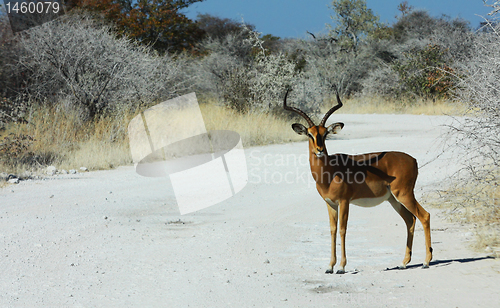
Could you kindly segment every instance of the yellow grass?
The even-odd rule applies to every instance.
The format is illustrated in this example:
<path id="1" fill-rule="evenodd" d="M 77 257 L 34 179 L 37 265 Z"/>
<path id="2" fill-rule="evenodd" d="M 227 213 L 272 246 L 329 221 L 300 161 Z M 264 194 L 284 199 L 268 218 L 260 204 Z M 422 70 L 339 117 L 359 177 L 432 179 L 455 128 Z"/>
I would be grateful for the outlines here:
<path id="1" fill-rule="evenodd" d="M 29 147 L 29 151 L 35 154 L 35 158 L 27 163 L 17 159 L 9 163 L 0 158 L 0 172 L 6 172 L 20 174 L 27 170 L 35 173 L 43 169 L 48 165 L 53 165 L 60 169 L 77 169 L 84 166 L 90 170 L 107 169 L 132 163 L 128 142 L 127 128 L 129 122 L 136 114 L 128 113 L 118 116 L 101 118 L 93 122 L 82 122 L 77 112 L 60 108 L 50 107 L 39 107 L 32 110 L 29 117 L 29 124 L 9 124 L 5 130 L 0 132 L 0 143 L 5 135 L 13 134 L 17 136 L 24 135 L 32 136 L 35 140 Z M 239 133 L 245 147 L 297 141 L 304 139 L 290 131 L 290 126 L 293 121 L 283 119 L 272 113 L 253 113 L 241 114 L 233 110 L 221 106 L 213 102 L 200 103 L 200 106 L 207 130 L 231 130 Z M 387 101 L 380 98 L 355 98 L 344 100 L 344 106 L 338 113 L 406 113 L 435 115 L 436 114 L 457 114 L 460 107 L 455 104 L 444 101 L 431 102 L 417 101 Z M 333 103 L 325 104 L 324 113 Z"/>
<path id="2" fill-rule="evenodd" d="M 76 112 L 59 108 L 37 107 L 32 110 L 26 124 L 9 124 L 5 130 L 0 133 L 0 141 L 6 136 L 16 136 L 27 135 L 34 138 L 27 152 L 31 152 L 34 156 L 27 153 L 18 153 L 22 157 L 29 157 L 28 161 L 16 160 L 10 163 L 0 159 L 0 171 L 19 174 L 27 170 L 36 173 L 43 169 L 48 165 L 53 165 L 60 169 L 77 169 L 84 166 L 91 170 L 104 169 L 120 165 L 127 164 L 131 162 L 128 152 L 128 142 L 124 133 L 123 121 L 131 116 L 126 115 L 120 119 L 116 118 L 104 117 L 94 122 L 82 122 Z"/>
<path id="3" fill-rule="evenodd" d="M 451 185 L 447 190 L 430 193 L 423 197 L 424 202 L 431 205 L 445 210 L 446 216 L 451 222 L 457 222 L 466 226 L 473 231 L 476 239 L 472 246 L 478 250 L 484 252 L 487 247 L 491 247 L 486 251 L 500 257 L 500 190 L 496 184 L 492 183 L 475 183 L 471 182 L 465 185 Z"/>
<path id="4" fill-rule="evenodd" d="M 337 113 L 352 114 L 408 114 L 443 115 L 462 115 L 466 110 L 465 106 L 456 102 L 452 102 L 448 100 L 432 100 L 412 99 L 389 100 L 379 97 L 353 97 L 355 98 L 342 99 L 343 107 L 337 111 Z M 337 103 L 335 98 L 323 106 L 322 111 L 325 112 L 335 104 Z"/>
<path id="5" fill-rule="evenodd" d="M 17 160 L 10 164 L 0 160 L 0 172 L 20 174 L 27 170 L 33 173 L 40 173 L 48 165 L 53 165 L 60 170 L 78 169 L 84 167 L 93 170 L 107 169 L 132 163 L 127 131 L 129 121 L 137 114 L 126 114 L 119 117 L 104 117 L 94 122 L 88 123 L 80 121 L 77 113 L 59 108 L 40 108 L 33 109 L 28 124 L 20 124 L 10 123 L 5 131 L 0 132 L 0 140 L 12 134 L 16 136 L 25 135 L 31 136 L 35 139 L 28 149 L 37 156 L 28 163 Z M 229 109 L 213 104 L 201 104 L 201 109 L 207 130 L 231 130 L 240 133 L 244 147 L 301 140 L 300 137 L 290 133 L 286 134 L 284 130 L 290 130 L 290 123 L 271 114 L 261 113 L 255 113 L 241 114 Z"/>
<path id="6" fill-rule="evenodd" d="M 292 121 L 287 121 L 283 119 L 279 118 L 275 115 L 266 113 L 256 113 L 240 114 L 235 111 L 219 106 L 211 104 L 202 104 L 201 109 L 207 130 L 231 130 L 239 133 L 242 139 L 243 145 L 247 147 L 251 146 L 273 144 L 302 140 L 302 138 L 294 133 L 290 134 Z"/>

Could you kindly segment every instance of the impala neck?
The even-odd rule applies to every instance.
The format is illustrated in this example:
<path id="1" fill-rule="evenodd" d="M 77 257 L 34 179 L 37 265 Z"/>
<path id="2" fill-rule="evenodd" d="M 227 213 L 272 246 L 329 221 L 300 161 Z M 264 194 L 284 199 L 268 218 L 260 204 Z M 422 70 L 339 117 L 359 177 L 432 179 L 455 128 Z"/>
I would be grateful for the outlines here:
<path id="1" fill-rule="evenodd" d="M 326 147 L 324 149 L 323 154 L 320 158 L 316 154 L 316 150 L 312 142 L 310 142 L 309 145 L 310 154 L 309 157 L 310 166 L 312 175 L 317 184 L 323 184 L 327 185 L 331 182 L 330 173 L 325 171 L 328 169 L 332 168 L 332 166 L 328 166 L 328 153 Z"/>

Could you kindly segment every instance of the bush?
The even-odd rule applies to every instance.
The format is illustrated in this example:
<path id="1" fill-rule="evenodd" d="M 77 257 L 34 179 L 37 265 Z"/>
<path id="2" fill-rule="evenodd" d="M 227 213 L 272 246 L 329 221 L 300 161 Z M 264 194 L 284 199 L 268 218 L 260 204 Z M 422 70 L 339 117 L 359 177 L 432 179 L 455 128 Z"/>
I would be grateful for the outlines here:
<path id="1" fill-rule="evenodd" d="M 472 46 L 474 42 L 474 36 L 467 21 L 460 19 L 450 19 L 444 16 L 439 18 L 431 17 L 426 11 L 416 11 L 404 15 L 394 24 L 391 31 L 385 31 L 385 35 L 378 39 L 374 37 L 368 46 L 380 61 L 362 83 L 364 94 L 390 96 L 414 96 L 426 98 L 449 98 L 455 81 L 454 77 L 455 73 L 454 62 L 467 61 L 472 55 Z M 386 81 L 395 80 L 394 78 L 385 78 L 383 74 L 393 77 L 395 73 L 398 75 L 399 85 Z"/>
<path id="2" fill-rule="evenodd" d="M 0 13 L 0 129 L 4 127 L 6 123 L 12 121 L 16 122 L 17 121 L 22 120 L 26 106 L 26 102 L 20 103 L 15 99 L 17 92 L 21 89 L 23 76 L 16 68 L 16 63 L 18 62 L 19 52 L 16 39 L 12 32 L 7 15 Z"/>
<path id="3" fill-rule="evenodd" d="M 239 34 L 231 33 L 222 38 L 209 38 L 200 45 L 209 54 L 199 61 L 199 88 L 206 93 L 211 93 L 225 105 L 240 112 L 245 112 L 249 111 L 258 112 L 271 110 L 280 104 L 285 91 L 288 86 L 296 86 L 301 74 L 294 59 L 284 52 L 272 52 L 265 47 L 266 42 L 259 33 L 243 25 Z"/>
<path id="4" fill-rule="evenodd" d="M 281 52 L 271 53 L 264 47 L 265 41 L 260 38 L 260 33 L 254 31 L 250 31 L 250 36 L 249 40 L 256 51 L 255 60 L 254 59 L 255 74 L 250 87 L 250 91 L 253 98 L 254 104 L 253 108 L 257 110 L 269 110 L 277 106 L 281 107 L 281 102 L 283 98 L 284 92 L 288 87 L 296 87 L 298 81 L 302 78 L 302 73 L 297 69 L 297 65 L 293 61 L 286 53 Z"/>
<path id="5" fill-rule="evenodd" d="M 451 61 L 447 59 L 447 51 L 438 45 L 431 44 L 422 49 L 415 48 L 406 53 L 403 53 L 403 58 L 396 61 L 393 65 L 393 69 L 398 73 L 400 82 L 408 92 L 421 97 L 427 97 L 431 96 L 440 98 L 449 96 L 449 92 L 453 85 L 454 70 L 446 63 Z"/>
<path id="6" fill-rule="evenodd" d="M 302 60 L 305 64 L 301 74 L 302 79 L 298 81 L 298 85 L 297 89 L 303 93 L 296 93 L 301 97 L 306 97 L 313 105 L 321 105 L 325 97 L 330 96 L 332 85 L 336 86 L 341 95 L 350 95 L 360 90 L 359 77 L 364 75 L 370 65 L 366 65 L 365 59 L 366 54 L 361 50 L 357 56 L 352 52 L 347 52 L 341 51 L 341 47 L 336 45 L 330 37 L 319 36 L 311 40 L 298 40 L 285 44 L 285 50 L 290 54 L 294 54 L 298 65 Z"/>
<path id="7" fill-rule="evenodd" d="M 248 36 L 248 31 L 244 29 L 236 33 L 231 33 L 222 38 L 214 37 L 209 37 L 199 44 L 206 56 L 198 60 L 194 67 L 196 68 L 197 82 L 197 87 L 200 92 L 214 96 L 216 100 L 221 102 L 229 107 L 242 112 L 248 110 L 250 105 L 250 98 L 249 81 L 252 75 L 248 73 L 251 69 L 252 57 L 252 45 L 244 39 Z"/>
<path id="8" fill-rule="evenodd" d="M 498 80 L 500 80 L 500 72 L 498 65 L 500 58 L 500 51 L 498 47 L 500 43 L 500 25 L 497 25 L 491 33 L 481 33 L 474 46 L 474 57 L 456 66 L 464 77 L 460 79 L 455 92 L 457 99 L 467 103 L 469 107 L 469 112 L 475 115 L 471 117 L 465 117 L 460 124 L 453 127 L 453 132 L 460 141 L 456 144 L 463 149 L 467 156 L 464 160 L 467 164 L 467 168 L 471 171 L 472 178 L 479 181 L 486 181 L 490 183 L 496 183 L 500 180 L 498 171 L 500 167 L 500 90 L 498 86 Z"/>
<path id="9" fill-rule="evenodd" d="M 109 114 L 138 105 L 138 102 L 148 102 L 170 98 L 181 92 L 186 92 L 191 85 L 181 81 L 180 77 L 185 61 L 180 57 L 175 60 L 169 56 L 161 57 L 154 54 L 145 47 L 139 46 L 125 38 L 118 39 L 113 35 L 111 27 L 97 23 L 86 16 L 72 15 L 63 19 L 47 23 L 29 30 L 20 40 L 20 51 L 18 67 L 23 69 L 28 77 L 24 89 L 26 96 L 40 102 L 56 103 L 63 100 L 83 111 L 82 117 L 89 119 L 105 114 Z"/>
<path id="10" fill-rule="evenodd" d="M 500 43 L 500 26 L 496 25 L 490 32 L 483 32 L 479 34 L 473 46 L 472 57 L 466 61 L 457 64 L 456 68 L 461 77 L 454 92 L 457 101 L 468 103 L 468 110 L 464 117 L 458 118 L 450 127 L 449 135 L 445 139 L 449 144 L 449 149 L 455 152 L 455 158 L 461 163 L 463 168 L 457 173 L 450 188 L 440 193 L 441 198 L 438 203 L 450 204 L 462 213 L 460 219 L 469 223 L 477 235 L 478 240 L 476 246 L 483 249 L 487 246 L 500 246 L 500 192 L 498 188 L 500 177 L 500 92 L 498 85 L 500 74 L 498 67 L 500 59 L 500 51 L 498 47 Z"/>
<path id="11" fill-rule="evenodd" d="M 363 90 L 362 94 L 365 96 L 378 96 L 388 98 L 396 98 L 401 96 L 404 91 L 404 84 L 400 80 L 399 76 L 389 65 L 385 65 L 377 69 L 371 71 L 368 75 L 363 81 Z"/>
<path id="12" fill-rule="evenodd" d="M 419 10 L 417 11 L 412 11 L 410 14 L 402 16 L 393 26 L 394 31 L 393 32 L 395 42 L 402 44 L 408 41 L 415 40 L 415 39 L 420 40 L 425 39 L 430 37 L 434 31 L 438 26 L 439 20 L 430 16 L 426 11 Z"/>

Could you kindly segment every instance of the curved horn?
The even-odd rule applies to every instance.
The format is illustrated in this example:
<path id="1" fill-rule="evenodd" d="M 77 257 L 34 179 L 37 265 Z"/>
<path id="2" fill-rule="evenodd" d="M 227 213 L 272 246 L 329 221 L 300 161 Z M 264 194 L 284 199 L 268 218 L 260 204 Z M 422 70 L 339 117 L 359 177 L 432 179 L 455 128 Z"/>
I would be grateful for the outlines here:
<path id="1" fill-rule="evenodd" d="M 325 126 L 326 122 L 330 115 L 343 106 L 339 96 L 338 90 L 336 90 L 337 104 L 338 105 L 333 106 L 324 116 L 319 126 Z"/>
<path id="2" fill-rule="evenodd" d="M 283 106 L 285 110 L 292 111 L 300 115 L 308 122 L 309 126 L 310 127 L 311 127 L 315 126 L 312 120 L 308 117 L 306 113 L 298 109 L 299 108 L 291 107 L 287 106 L 286 104 L 288 93 L 290 92 L 290 88 L 288 88 L 284 98 Z"/>

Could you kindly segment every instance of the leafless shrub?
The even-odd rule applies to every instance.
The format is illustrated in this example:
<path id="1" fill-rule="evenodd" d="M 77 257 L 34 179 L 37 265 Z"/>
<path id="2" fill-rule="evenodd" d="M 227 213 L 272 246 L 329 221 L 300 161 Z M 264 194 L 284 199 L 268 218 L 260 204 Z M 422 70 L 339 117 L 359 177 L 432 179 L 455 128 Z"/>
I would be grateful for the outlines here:
<path id="1" fill-rule="evenodd" d="M 255 74 L 250 87 L 250 91 L 254 101 L 254 109 L 261 110 L 271 109 L 275 107 L 281 108 L 281 101 L 285 89 L 289 87 L 295 88 L 302 77 L 302 73 L 297 69 L 296 64 L 286 53 L 280 51 L 273 53 L 269 52 L 264 46 L 264 42 L 260 37 L 260 33 L 253 31 L 249 31 L 249 36 L 248 40 L 256 51 L 256 54 L 254 62 Z"/>
<path id="2" fill-rule="evenodd" d="M 405 91 L 399 79 L 399 75 L 388 65 L 385 65 L 381 67 L 370 72 L 363 82 L 363 96 L 371 96 L 390 97 L 395 98 Z"/>
<path id="3" fill-rule="evenodd" d="M 436 27 L 429 37 L 432 44 L 436 44 L 447 50 L 447 52 L 450 58 L 457 62 L 466 61 L 473 55 L 474 47 L 473 49 L 474 41 L 474 33 L 469 26 L 468 21 L 458 18 L 449 20 L 441 19 L 438 27 Z"/>
<path id="4" fill-rule="evenodd" d="M 456 64 L 458 81 L 455 93 L 457 99 L 468 104 L 467 116 L 451 127 L 452 136 L 457 139 L 456 146 L 462 150 L 465 156 L 463 160 L 468 171 L 467 176 L 473 181 L 497 185 L 500 163 L 500 87 L 498 82 L 500 75 L 498 67 L 500 60 L 500 24 L 487 24 L 491 31 L 484 31 L 478 32 L 474 39 L 471 57 Z M 494 9 L 489 15 L 494 15 L 498 8 L 498 1 L 490 6 Z"/>
<path id="5" fill-rule="evenodd" d="M 340 47 L 335 44 L 329 36 L 319 35 L 312 39 L 302 40 L 296 40 L 285 45 L 285 50 L 290 53 L 296 52 L 305 60 L 304 77 L 308 84 L 310 92 L 304 93 L 314 102 L 321 101 L 329 91 L 334 84 L 342 95 L 349 94 L 357 89 L 356 82 L 352 77 L 359 75 L 357 72 L 359 67 L 356 66 L 356 60 L 340 51 Z"/>
<path id="6" fill-rule="evenodd" d="M 16 98 L 16 94 L 22 83 L 22 76 L 17 74 L 16 65 L 19 55 L 19 51 L 16 38 L 11 29 L 7 15 L 0 11 L 0 128 L 4 128 L 7 123 L 12 122 L 23 122 L 26 114 L 27 107 L 27 102 Z"/>
<path id="7" fill-rule="evenodd" d="M 485 6 L 493 8 L 492 9 L 492 11 L 487 15 L 494 16 L 500 12 L 500 1 L 497 1 L 491 4 L 488 4 L 489 1 L 485 0 L 483 0 L 483 4 L 484 2 Z"/>
<path id="8" fill-rule="evenodd" d="M 472 55 L 474 36 L 467 21 L 459 18 L 451 19 L 445 16 L 437 18 L 430 16 L 426 11 L 415 11 L 400 18 L 393 26 L 390 39 L 379 40 L 376 45 L 372 43 L 367 46 L 371 54 L 378 54 L 377 58 L 383 61 L 373 67 L 362 82 L 363 95 L 377 95 L 389 98 L 396 96 L 403 97 L 441 96 L 447 97 L 451 82 L 447 73 L 440 73 L 440 69 L 448 69 L 454 62 L 467 61 Z M 391 75 L 391 79 L 385 78 L 384 74 Z M 399 78 L 393 78 L 396 71 Z M 399 85 L 392 81 L 399 79 Z M 434 52 L 428 48 L 434 46 Z"/>
<path id="9" fill-rule="evenodd" d="M 239 111 L 243 111 L 248 110 L 250 102 L 249 91 L 249 79 L 253 78 L 250 72 L 252 59 L 251 56 L 252 46 L 244 38 L 249 34 L 244 30 L 237 33 L 230 33 L 222 38 L 209 37 L 200 44 L 200 48 L 208 54 L 196 62 L 197 87 L 201 92 L 210 94 L 230 107 Z"/>
<path id="10" fill-rule="evenodd" d="M 473 179 L 493 183 L 498 181 L 500 162 L 500 89 L 499 85 L 500 73 L 498 66 L 500 59 L 500 26 L 496 25 L 491 33 L 480 33 L 476 39 L 474 47 L 473 57 L 461 63 L 458 67 L 463 75 L 456 90 L 456 94 L 458 99 L 468 104 L 469 110 L 473 115 L 465 117 L 460 123 L 452 128 L 454 133 L 459 140 L 463 140 L 466 142 L 458 142 L 457 146 L 461 147 L 467 155 L 465 161 Z"/>
<path id="11" fill-rule="evenodd" d="M 168 56 L 160 57 L 147 48 L 135 44 L 126 38 L 115 38 L 109 26 L 98 24 L 87 16 L 72 15 L 29 30 L 20 40 L 20 52 L 18 68 L 29 76 L 24 93 L 38 101 L 55 102 L 65 100 L 71 104 L 86 111 L 86 117 L 91 118 L 103 114 L 110 113 L 129 108 L 135 103 L 143 101 L 147 102 L 169 98 L 188 87 L 186 83 L 180 81 L 179 74 L 185 62 L 180 59 L 174 60 Z"/>
<path id="12" fill-rule="evenodd" d="M 259 33 L 247 27 L 243 23 L 241 32 L 228 34 L 223 38 L 208 38 L 200 46 L 209 54 L 199 61 L 198 78 L 198 86 L 201 90 L 212 94 L 230 108 L 243 112 L 250 111 L 257 112 L 273 110 L 281 102 L 285 89 L 290 86 L 296 86 L 301 75 L 296 67 L 296 63 L 285 52 L 277 52 L 273 53 L 264 47 L 265 44 Z"/>
<path id="13" fill-rule="evenodd" d="M 462 168 L 452 179 L 450 187 L 440 192 L 439 204 L 449 204 L 452 208 L 449 213 L 452 218 L 455 212 L 460 213 L 458 219 L 463 222 L 468 222 L 474 229 L 477 236 L 476 247 L 481 248 L 496 246 L 500 245 L 498 239 L 500 235 L 500 192 L 498 188 L 500 177 L 500 89 L 499 85 L 500 73 L 498 66 L 500 62 L 500 25 L 491 27 L 491 31 L 483 31 L 477 34 L 475 40 L 471 58 L 456 64 L 459 82 L 454 94 L 457 100 L 467 104 L 468 110 L 464 116 L 455 119 L 446 138 L 448 149 L 454 152 L 456 159 L 462 163 Z"/>
<path id="14" fill-rule="evenodd" d="M 12 33 L 7 15 L 0 10 L 0 97 L 7 97 L 12 89 L 12 85 L 13 81 L 11 78 L 12 65 L 15 61 L 16 56 L 16 51 L 14 45 L 13 33 Z"/>
<path id="15" fill-rule="evenodd" d="M 220 97 L 222 98 L 222 102 L 228 107 L 244 113 L 252 109 L 253 102 L 251 90 L 252 81 L 252 75 L 253 68 L 250 66 L 235 66 L 230 69 L 219 73 L 219 79 L 218 86 Z"/>

